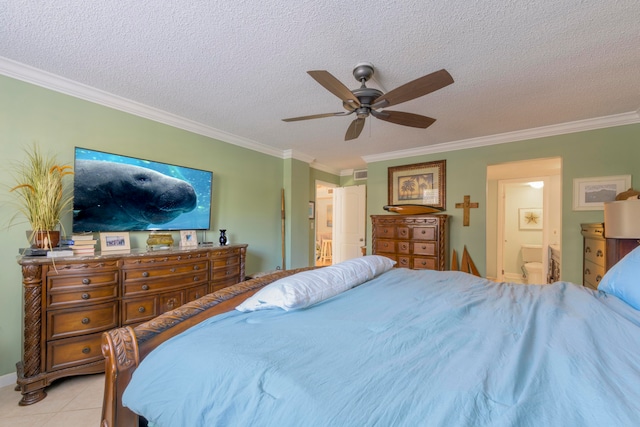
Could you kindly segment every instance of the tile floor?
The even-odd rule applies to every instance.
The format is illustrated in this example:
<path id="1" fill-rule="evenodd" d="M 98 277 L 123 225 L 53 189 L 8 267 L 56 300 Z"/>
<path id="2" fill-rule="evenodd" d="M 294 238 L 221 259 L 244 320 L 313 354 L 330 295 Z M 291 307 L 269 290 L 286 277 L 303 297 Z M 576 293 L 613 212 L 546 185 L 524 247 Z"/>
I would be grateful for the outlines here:
<path id="1" fill-rule="evenodd" d="M 18 406 L 21 396 L 20 392 L 14 390 L 14 384 L 0 388 L 0 427 L 84 427 L 99 426 L 101 415 L 104 386 L 104 374 L 94 374 L 57 380 L 46 389 L 47 397 L 40 402 L 27 406 Z"/>

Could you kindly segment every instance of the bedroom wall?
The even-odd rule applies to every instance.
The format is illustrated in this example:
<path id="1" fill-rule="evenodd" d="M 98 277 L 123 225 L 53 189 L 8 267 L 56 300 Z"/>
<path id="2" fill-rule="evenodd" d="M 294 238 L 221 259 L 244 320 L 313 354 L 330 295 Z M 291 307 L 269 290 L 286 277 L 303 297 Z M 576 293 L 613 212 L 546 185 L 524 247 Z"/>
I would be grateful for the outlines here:
<path id="1" fill-rule="evenodd" d="M 18 249 L 25 246 L 25 225 L 6 227 L 15 210 L 9 203 L 8 191 L 13 181 L 8 166 L 24 159 L 23 149 L 37 140 L 44 151 L 57 155 L 59 161 L 73 163 L 74 146 L 78 146 L 212 171 L 214 175 L 212 224 L 206 240 L 217 242 L 220 228 L 226 228 L 230 243 L 248 243 L 247 273 L 272 270 L 281 264 L 281 188 L 293 193 L 287 213 L 293 224 L 286 250 L 296 255 L 286 264 L 289 268 L 308 265 L 306 253 L 308 240 L 290 237 L 307 230 L 308 183 L 311 173 L 307 164 L 296 160 L 285 160 L 202 136 L 6 77 L 0 76 L 0 200 L 0 269 L 2 276 L 0 283 L 0 375 L 15 372 L 15 364 L 20 358 L 21 346 L 22 298 L 21 274 L 16 260 Z M 131 233 L 131 247 L 144 247 L 148 232 Z M 71 231 L 71 216 L 62 219 L 65 229 Z M 289 164 L 286 180 L 284 175 L 285 163 Z"/>
<path id="2" fill-rule="evenodd" d="M 446 214 L 451 216 L 449 225 L 450 237 L 450 251 L 455 248 L 460 254 L 465 244 L 481 274 L 485 275 L 486 247 L 486 174 L 488 165 L 537 158 L 562 157 L 562 174 L 562 274 L 563 280 L 581 283 L 582 271 L 582 238 L 580 231 L 580 223 L 603 221 L 603 211 L 572 211 L 573 178 L 631 174 L 634 187 L 640 187 L 640 124 L 628 125 L 476 148 L 369 163 L 368 168 L 368 195 L 367 208 L 368 214 L 387 214 L 382 208 L 387 202 L 387 167 L 446 159 L 447 163 Z M 464 195 L 471 195 L 471 201 L 480 203 L 479 209 L 471 209 L 470 226 L 462 227 L 462 209 L 455 209 L 455 204 L 463 201 Z M 369 221 L 367 235 L 371 234 L 371 225 Z M 368 254 L 372 250 L 368 242 Z"/>

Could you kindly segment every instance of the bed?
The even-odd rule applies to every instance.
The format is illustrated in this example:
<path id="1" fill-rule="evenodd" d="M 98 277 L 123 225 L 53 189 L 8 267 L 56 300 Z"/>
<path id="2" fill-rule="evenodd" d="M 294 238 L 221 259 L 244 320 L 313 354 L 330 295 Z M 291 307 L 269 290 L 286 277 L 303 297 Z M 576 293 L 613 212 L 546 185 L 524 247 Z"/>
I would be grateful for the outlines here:
<path id="1" fill-rule="evenodd" d="M 104 335 L 103 349 L 107 362 L 102 426 L 137 426 L 140 420 L 155 426 L 466 426 L 522 426 L 563 425 L 570 426 L 637 425 L 640 413 L 640 251 L 636 248 L 604 276 L 598 292 L 565 281 L 544 285 L 497 283 L 462 272 L 396 269 L 385 257 L 369 256 L 323 268 L 286 271 L 241 283 L 188 304 L 140 326 L 113 330 Z"/>

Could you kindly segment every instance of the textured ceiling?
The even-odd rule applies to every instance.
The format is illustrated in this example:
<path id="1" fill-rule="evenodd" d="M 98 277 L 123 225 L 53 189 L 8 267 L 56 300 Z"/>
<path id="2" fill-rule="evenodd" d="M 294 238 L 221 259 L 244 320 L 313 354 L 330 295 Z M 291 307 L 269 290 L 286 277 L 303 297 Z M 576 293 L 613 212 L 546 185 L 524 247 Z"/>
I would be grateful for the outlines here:
<path id="1" fill-rule="evenodd" d="M 334 171 L 365 166 L 362 157 L 637 111 L 640 106 L 640 5 L 637 0 L 406 0 L 402 1 L 258 0 L 136 0 L 66 1 L 6 0 L 0 3 L 0 56 L 225 132 L 238 140 L 303 154 Z M 341 101 L 308 76 L 307 70 L 326 69 L 353 90 L 359 86 L 351 74 L 354 64 L 367 60 L 376 66 L 375 80 L 368 85 L 387 91 L 441 68 L 447 69 L 456 83 L 431 94 L 392 108 L 437 118 L 436 123 L 426 130 L 404 127 L 370 117 L 359 139 L 345 142 L 344 134 L 353 116 L 284 123 L 281 118 L 341 111 Z"/>

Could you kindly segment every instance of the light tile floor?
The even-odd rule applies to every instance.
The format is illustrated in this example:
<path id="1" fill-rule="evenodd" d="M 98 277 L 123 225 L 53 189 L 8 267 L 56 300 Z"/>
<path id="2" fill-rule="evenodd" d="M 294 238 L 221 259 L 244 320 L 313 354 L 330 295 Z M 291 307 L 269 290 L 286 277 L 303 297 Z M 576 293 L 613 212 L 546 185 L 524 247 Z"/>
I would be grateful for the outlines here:
<path id="1" fill-rule="evenodd" d="M 20 392 L 14 390 L 14 385 L 7 386 L 0 388 L 0 427 L 84 427 L 99 426 L 101 417 L 102 401 L 104 390 L 104 374 L 94 374 L 67 378 L 58 380 L 46 388 L 47 397 L 40 402 L 27 406 L 18 406 L 21 396 Z"/>

